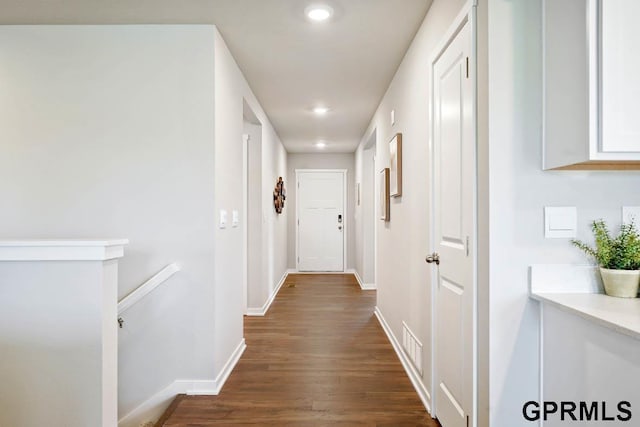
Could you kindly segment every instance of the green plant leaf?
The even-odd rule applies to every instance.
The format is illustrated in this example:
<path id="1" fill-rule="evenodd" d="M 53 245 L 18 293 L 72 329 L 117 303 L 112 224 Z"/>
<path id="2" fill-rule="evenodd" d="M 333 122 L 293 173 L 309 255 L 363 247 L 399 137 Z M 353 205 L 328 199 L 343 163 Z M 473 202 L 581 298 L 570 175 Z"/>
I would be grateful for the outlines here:
<path id="1" fill-rule="evenodd" d="M 601 267 L 609 269 L 626 270 L 635 270 L 640 269 L 640 236 L 633 221 L 630 223 L 621 225 L 620 231 L 616 237 L 612 237 L 604 220 L 600 219 L 592 222 L 592 231 L 594 235 L 595 246 L 590 246 L 584 242 L 577 240 L 571 240 L 572 244 L 583 251 L 589 257 L 594 259 Z"/>

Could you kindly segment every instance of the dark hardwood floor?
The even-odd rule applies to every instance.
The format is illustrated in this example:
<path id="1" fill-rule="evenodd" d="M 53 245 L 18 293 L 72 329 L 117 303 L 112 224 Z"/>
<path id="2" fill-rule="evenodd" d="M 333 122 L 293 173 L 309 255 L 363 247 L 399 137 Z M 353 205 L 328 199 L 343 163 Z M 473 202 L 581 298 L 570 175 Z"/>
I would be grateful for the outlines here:
<path id="1" fill-rule="evenodd" d="M 265 317 L 245 318 L 245 336 L 248 347 L 219 396 L 179 396 L 158 423 L 156 427 L 253 426 L 426 426 L 435 427 L 439 425 L 426 412 L 393 349 L 374 315 L 375 291 L 361 291 L 353 275 L 290 275 Z"/>

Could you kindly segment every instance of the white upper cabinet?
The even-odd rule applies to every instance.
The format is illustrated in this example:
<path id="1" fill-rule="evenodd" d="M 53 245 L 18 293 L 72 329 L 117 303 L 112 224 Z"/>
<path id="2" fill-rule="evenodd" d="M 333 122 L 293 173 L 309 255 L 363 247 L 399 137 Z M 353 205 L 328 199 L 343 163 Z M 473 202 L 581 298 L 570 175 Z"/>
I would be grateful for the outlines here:
<path id="1" fill-rule="evenodd" d="M 600 114 L 601 118 L 600 135 L 602 151 L 606 153 L 617 152 L 640 152 L 640 28 L 637 23 L 640 12 L 640 0 L 607 0 L 600 2 L 600 50 L 599 61 L 594 61 L 600 69 Z M 597 48 L 594 56 L 598 57 Z"/>
<path id="2" fill-rule="evenodd" d="M 544 6 L 544 113 L 544 169 L 640 169 L 640 64 L 640 27 L 636 21 L 640 13 L 640 0 L 546 0 Z"/>

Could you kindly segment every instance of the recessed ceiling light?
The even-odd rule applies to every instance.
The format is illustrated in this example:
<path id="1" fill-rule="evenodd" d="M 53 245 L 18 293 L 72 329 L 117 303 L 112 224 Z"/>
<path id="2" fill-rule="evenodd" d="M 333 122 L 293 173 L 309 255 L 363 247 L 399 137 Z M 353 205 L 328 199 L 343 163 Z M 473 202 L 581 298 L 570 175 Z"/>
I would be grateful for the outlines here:
<path id="1" fill-rule="evenodd" d="M 328 20 L 333 14 L 333 9 L 326 5 L 313 5 L 306 8 L 305 12 L 308 18 L 314 21 L 318 22 L 322 22 Z"/>
<path id="2" fill-rule="evenodd" d="M 324 142 L 320 141 L 315 144 L 315 147 L 319 149 L 323 149 L 328 145 Z"/>
<path id="3" fill-rule="evenodd" d="M 324 115 L 328 113 L 330 108 L 318 106 L 320 107 L 317 107 L 313 108 L 313 112 L 318 115 Z"/>

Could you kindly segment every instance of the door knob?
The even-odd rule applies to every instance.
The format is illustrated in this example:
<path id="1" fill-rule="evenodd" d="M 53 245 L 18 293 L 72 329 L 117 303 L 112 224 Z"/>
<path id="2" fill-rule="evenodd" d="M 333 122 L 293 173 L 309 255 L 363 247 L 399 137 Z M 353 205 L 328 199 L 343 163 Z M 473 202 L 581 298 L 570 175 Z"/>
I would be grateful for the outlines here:
<path id="1" fill-rule="evenodd" d="M 433 254 L 429 255 L 425 258 L 425 261 L 430 264 L 433 263 L 434 263 L 437 265 L 441 264 L 440 263 L 439 254 L 434 252 Z"/>

